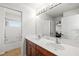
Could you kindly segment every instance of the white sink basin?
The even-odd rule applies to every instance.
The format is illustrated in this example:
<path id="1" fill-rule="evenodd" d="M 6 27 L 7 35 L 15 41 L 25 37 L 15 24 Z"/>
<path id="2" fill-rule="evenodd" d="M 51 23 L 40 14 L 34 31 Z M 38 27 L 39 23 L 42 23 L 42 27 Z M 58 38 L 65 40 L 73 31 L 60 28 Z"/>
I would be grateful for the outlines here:
<path id="1" fill-rule="evenodd" d="M 40 41 L 38 42 L 42 42 L 46 44 L 49 43 L 56 43 L 54 41 L 42 38 L 38 40 Z"/>
<path id="2" fill-rule="evenodd" d="M 55 50 L 64 50 L 64 47 L 60 44 L 52 43 L 49 43 L 45 44 L 46 46 L 50 48 L 50 47 Z"/>

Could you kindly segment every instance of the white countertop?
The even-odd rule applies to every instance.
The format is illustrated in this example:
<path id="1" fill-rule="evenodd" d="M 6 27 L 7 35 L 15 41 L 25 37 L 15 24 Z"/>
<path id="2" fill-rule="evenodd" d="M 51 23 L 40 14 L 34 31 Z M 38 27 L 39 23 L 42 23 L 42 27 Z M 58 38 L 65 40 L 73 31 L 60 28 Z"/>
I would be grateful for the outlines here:
<path id="1" fill-rule="evenodd" d="M 56 44 L 55 41 L 46 39 L 44 38 L 38 39 L 37 36 L 33 35 L 34 36 L 30 35 L 29 37 L 29 35 L 24 38 L 26 38 L 34 43 L 47 50 L 59 56 L 79 56 L 79 48 L 78 47 L 70 46 L 72 45 L 62 44 Z M 55 39 L 54 37 L 53 39 Z"/>

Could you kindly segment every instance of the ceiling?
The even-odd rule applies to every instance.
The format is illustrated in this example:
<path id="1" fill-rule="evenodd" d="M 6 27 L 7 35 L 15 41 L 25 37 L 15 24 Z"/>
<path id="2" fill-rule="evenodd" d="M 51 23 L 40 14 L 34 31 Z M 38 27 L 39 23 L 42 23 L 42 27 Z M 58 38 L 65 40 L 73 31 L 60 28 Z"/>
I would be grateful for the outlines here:
<path id="1" fill-rule="evenodd" d="M 40 9 L 44 8 L 50 4 L 48 3 L 26 3 L 23 5 L 28 6 L 37 11 L 42 10 Z"/>

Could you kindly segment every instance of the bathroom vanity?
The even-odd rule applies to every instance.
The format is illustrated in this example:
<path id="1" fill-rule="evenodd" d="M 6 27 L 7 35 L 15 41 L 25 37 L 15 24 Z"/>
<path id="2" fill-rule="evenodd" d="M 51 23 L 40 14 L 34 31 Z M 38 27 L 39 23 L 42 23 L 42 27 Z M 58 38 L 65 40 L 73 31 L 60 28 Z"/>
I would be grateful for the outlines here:
<path id="1" fill-rule="evenodd" d="M 54 37 L 52 37 L 52 41 L 50 38 L 46 38 L 44 37 L 38 38 L 37 36 L 29 35 L 31 36 L 27 36 L 25 37 L 26 43 L 26 56 L 79 56 L 79 47 L 77 47 L 70 45 L 62 43 L 58 44 L 53 40 L 57 39 Z M 63 40 L 65 40 L 64 38 Z"/>
<path id="2" fill-rule="evenodd" d="M 29 56 L 56 56 L 56 54 L 52 53 L 49 51 L 36 44 L 32 42 L 27 39 L 26 40 L 26 55 Z"/>

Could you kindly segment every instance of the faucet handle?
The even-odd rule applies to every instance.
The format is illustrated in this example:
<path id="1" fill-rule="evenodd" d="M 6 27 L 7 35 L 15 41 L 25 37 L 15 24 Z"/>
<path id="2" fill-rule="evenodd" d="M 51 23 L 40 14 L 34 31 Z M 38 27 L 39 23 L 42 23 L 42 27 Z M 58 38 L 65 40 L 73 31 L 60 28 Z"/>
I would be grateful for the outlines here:
<path id="1" fill-rule="evenodd" d="M 38 34 L 38 38 L 41 38 L 40 34 L 39 36 Z"/>

